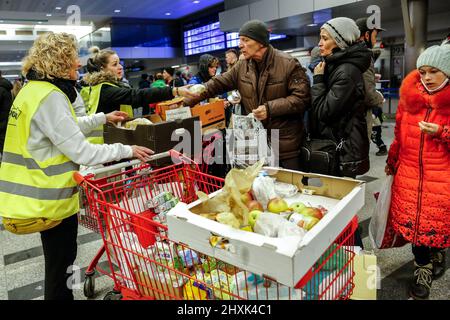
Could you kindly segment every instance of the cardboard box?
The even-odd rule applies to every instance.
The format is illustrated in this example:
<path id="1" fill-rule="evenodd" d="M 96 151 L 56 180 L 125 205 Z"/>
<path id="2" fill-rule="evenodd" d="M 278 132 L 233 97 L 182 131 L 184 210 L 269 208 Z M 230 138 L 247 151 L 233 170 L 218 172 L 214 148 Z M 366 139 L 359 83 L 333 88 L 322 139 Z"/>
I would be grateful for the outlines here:
<path id="1" fill-rule="evenodd" d="M 166 122 L 166 111 L 181 108 L 183 105 L 184 98 L 176 98 L 174 99 L 169 101 L 161 102 L 157 104 L 156 105 L 156 113 L 161 116 L 162 120 Z"/>
<path id="2" fill-rule="evenodd" d="M 236 229 L 202 217 L 193 213 L 201 201 L 197 201 L 189 205 L 180 203 L 167 214 L 168 230 L 168 236 L 172 241 L 184 243 L 194 250 L 223 261 L 242 269 L 271 278 L 288 287 L 295 287 L 297 284 L 346 227 L 357 213 L 364 206 L 365 196 L 365 183 L 356 180 L 304 173 L 295 171 L 271 168 L 266 168 L 271 176 L 275 176 L 279 181 L 296 185 L 301 190 L 312 191 L 315 195 L 308 195 L 307 192 L 295 195 L 295 199 L 286 198 L 288 204 L 299 201 L 315 206 L 321 205 L 329 210 L 327 215 L 313 228 L 308 232 L 302 240 L 290 238 L 272 238 Z M 212 235 L 218 235 L 228 240 L 234 250 L 224 250 L 210 246 L 209 240 Z M 309 177 L 309 186 L 303 186 L 302 177 Z M 312 187 L 316 184 L 320 183 L 320 187 Z M 208 196 L 213 197 L 221 191 Z"/>
<path id="3" fill-rule="evenodd" d="M 187 119 L 192 117 L 191 109 L 188 107 L 180 107 L 180 108 L 169 110 L 168 109 L 165 113 L 166 117 L 166 121 L 171 121 Z"/>
<path id="4" fill-rule="evenodd" d="M 218 100 L 218 101 L 201 105 L 196 105 L 195 107 L 191 108 L 191 112 L 193 116 L 198 116 L 202 124 L 202 131 L 205 132 L 208 130 L 212 130 L 214 129 L 221 130 L 226 128 L 224 103 L 226 102 L 223 100 Z"/>
<path id="5" fill-rule="evenodd" d="M 190 136 L 191 150 L 182 150 L 186 155 L 192 158 L 195 151 L 194 147 L 196 144 L 201 146 L 201 139 L 199 117 L 194 117 L 175 121 L 163 122 L 159 115 L 153 115 L 144 117 L 153 122 L 153 125 L 138 125 L 136 130 L 127 130 L 115 127 L 114 125 L 109 123 L 104 125 L 104 140 L 106 144 L 121 143 L 127 145 L 137 145 L 149 148 L 156 153 L 161 153 L 172 149 Z M 164 159 L 156 161 L 156 165 L 168 164 L 171 159 Z M 171 141 L 173 136 L 175 141 Z"/>

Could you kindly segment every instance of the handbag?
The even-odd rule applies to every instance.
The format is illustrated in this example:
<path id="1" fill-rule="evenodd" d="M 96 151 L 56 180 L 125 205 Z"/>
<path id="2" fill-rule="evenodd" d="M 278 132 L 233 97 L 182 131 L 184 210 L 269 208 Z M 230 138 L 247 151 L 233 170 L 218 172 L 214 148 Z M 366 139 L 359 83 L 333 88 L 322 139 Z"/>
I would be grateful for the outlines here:
<path id="1" fill-rule="evenodd" d="M 19 235 L 23 235 L 28 234 L 45 231 L 55 227 L 60 224 L 62 220 L 55 221 L 44 218 L 17 219 L 3 217 L 3 223 L 6 230 L 12 233 Z"/>
<path id="2" fill-rule="evenodd" d="M 387 176 L 387 177 L 383 184 L 377 200 L 376 206 L 373 212 L 369 227 L 369 237 L 373 248 L 383 249 L 390 248 L 400 247 L 404 246 L 407 242 L 401 235 L 396 234 L 393 228 L 389 223 L 389 218 L 391 202 L 391 191 L 394 178 L 393 176 Z"/>
<path id="3" fill-rule="evenodd" d="M 339 160 L 338 149 L 338 145 L 333 140 L 325 139 L 306 139 L 301 147 L 301 155 L 300 153 L 302 167 L 302 171 L 315 173 L 320 174 L 329 175 L 333 175 L 337 173 L 338 166 Z"/>

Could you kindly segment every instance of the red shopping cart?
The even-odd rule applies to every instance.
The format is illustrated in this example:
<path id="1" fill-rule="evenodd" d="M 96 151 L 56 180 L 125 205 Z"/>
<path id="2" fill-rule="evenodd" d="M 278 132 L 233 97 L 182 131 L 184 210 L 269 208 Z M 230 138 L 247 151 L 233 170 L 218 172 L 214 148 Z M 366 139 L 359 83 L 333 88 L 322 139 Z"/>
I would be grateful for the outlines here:
<path id="1" fill-rule="evenodd" d="M 187 204 L 196 200 L 198 191 L 209 194 L 222 188 L 225 180 L 202 173 L 196 164 L 184 158 L 180 163 L 154 170 L 147 164 L 134 167 L 96 180 L 92 175 L 77 175 L 77 180 L 84 192 L 91 217 L 96 219 L 96 226 L 102 237 L 109 265 L 110 275 L 114 282 L 114 291 L 108 294 L 105 299 L 119 298 L 137 300 L 146 299 L 169 300 L 167 299 L 200 300 L 218 299 L 223 300 L 323 300 L 348 299 L 352 294 L 354 273 L 353 268 L 353 236 L 357 226 L 356 218 L 351 222 L 297 285 L 295 288 L 289 288 L 268 277 L 257 275 L 191 249 L 187 245 L 171 241 L 168 237 L 168 231 L 164 223 L 164 212 L 153 202 L 165 194 L 169 194 Z M 172 151 L 165 155 L 175 157 L 176 153 Z M 124 163 L 121 168 L 130 166 Z"/>

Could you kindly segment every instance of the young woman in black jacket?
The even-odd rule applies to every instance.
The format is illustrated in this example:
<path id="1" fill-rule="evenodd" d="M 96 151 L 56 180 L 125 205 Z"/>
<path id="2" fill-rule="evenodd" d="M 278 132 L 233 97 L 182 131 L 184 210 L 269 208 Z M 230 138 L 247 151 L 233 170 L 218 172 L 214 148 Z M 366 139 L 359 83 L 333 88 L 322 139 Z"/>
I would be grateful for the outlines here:
<path id="1" fill-rule="evenodd" d="M 314 83 L 311 90 L 312 98 L 312 108 L 310 114 L 311 135 L 315 138 L 334 140 L 338 147 L 338 161 L 334 175 L 353 177 L 366 173 L 369 169 L 369 142 L 367 134 L 366 112 L 364 104 L 364 84 L 362 74 L 369 68 L 371 60 L 371 53 L 363 42 L 357 42 L 359 35 L 359 29 L 353 20 L 348 18 L 335 18 L 325 23 L 321 29 L 319 47 L 321 56 L 323 60 L 314 70 Z"/>
<path id="2" fill-rule="evenodd" d="M 89 73 L 84 77 L 83 82 L 84 87 L 81 93 L 87 109 L 87 114 L 102 112 L 106 114 L 113 111 L 120 110 L 121 106 L 131 106 L 132 108 L 147 107 L 149 104 L 173 99 L 176 96 L 190 97 L 194 96 L 187 87 L 172 88 L 168 87 L 164 88 L 156 88 L 134 89 L 128 87 L 121 83 L 124 74 L 123 67 L 120 63 L 117 53 L 111 50 L 100 50 L 97 46 L 90 49 L 92 56 L 88 61 L 87 68 Z"/>

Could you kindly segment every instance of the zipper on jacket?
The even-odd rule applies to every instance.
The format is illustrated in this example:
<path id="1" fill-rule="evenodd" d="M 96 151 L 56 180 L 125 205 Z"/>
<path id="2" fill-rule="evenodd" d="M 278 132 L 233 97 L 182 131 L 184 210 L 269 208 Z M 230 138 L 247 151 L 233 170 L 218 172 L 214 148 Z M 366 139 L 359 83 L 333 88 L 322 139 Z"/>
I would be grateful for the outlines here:
<path id="1" fill-rule="evenodd" d="M 413 244 L 417 242 L 418 233 L 419 229 L 419 224 L 422 204 L 423 182 L 424 178 L 423 159 L 423 151 L 425 140 L 425 133 L 421 131 L 421 139 L 419 151 L 419 176 L 418 197 L 417 206 L 416 221 L 414 233 L 414 239 Z M 427 122 L 429 118 L 432 111 L 432 107 L 429 107 L 426 114 L 424 121 Z"/>

